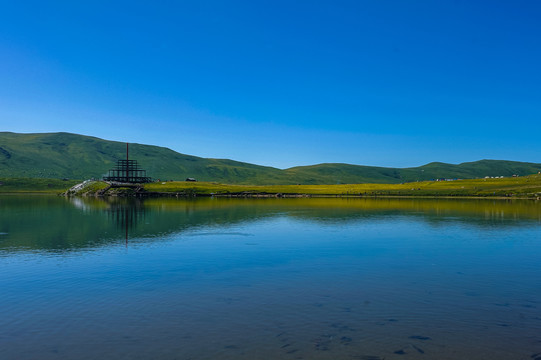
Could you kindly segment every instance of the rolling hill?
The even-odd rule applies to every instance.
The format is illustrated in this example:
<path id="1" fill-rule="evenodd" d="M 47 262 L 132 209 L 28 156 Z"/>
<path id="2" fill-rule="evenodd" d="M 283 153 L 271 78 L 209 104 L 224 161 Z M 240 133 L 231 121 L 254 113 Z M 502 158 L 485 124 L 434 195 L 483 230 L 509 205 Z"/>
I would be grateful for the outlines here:
<path id="1" fill-rule="evenodd" d="M 138 161 L 152 178 L 164 180 L 183 180 L 188 177 L 193 177 L 199 180 L 233 184 L 326 184 L 349 183 L 397 183 L 444 178 L 476 178 L 490 176 L 528 175 L 541 171 L 541 164 L 498 160 L 484 160 L 459 164 L 432 163 L 414 168 L 388 168 L 334 163 L 295 167 L 284 170 L 225 159 L 211 159 L 182 154 L 167 148 L 140 144 L 130 144 L 130 158 Z M 88 136 L 66 133 L 20 134 L 0 131 L 0 177 L 7 178 L 23 177 L 30 178 L 64 178 L 77 179 L 100 178 L 115 165 L 117 160 L 125 158 L 125 143 L 105 140 Z"/>

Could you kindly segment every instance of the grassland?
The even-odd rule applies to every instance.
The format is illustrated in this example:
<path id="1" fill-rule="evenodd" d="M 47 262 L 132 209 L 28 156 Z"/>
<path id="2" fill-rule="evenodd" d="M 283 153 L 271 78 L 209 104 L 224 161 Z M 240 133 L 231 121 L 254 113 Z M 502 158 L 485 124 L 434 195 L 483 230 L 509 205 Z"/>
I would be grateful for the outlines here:
<path id="1" fill-rule="evenodd" d="M 47 194 L 45 193 L 56 194 L 64 191 L 68 188 L 75 185 L 81 181 L 79 180 L 64 180 L 58 179 L 36 178 L 0 178 L 0 193 L 40 193 Z"/>
<path id="2" fill-rule="evenodd" d="M 169 194 L 174 193 L 186 195 L 259 196 L 280 194 L 284 196 L 308 195 L 315 196 L 411 196 L 438 197 L 442 196 L 457 197 L 531 197 L 536 198 L 541 196 L 541 174 L 527 176 L 492 179 L 459 180 L 453 181 L 430 181 L 399 184 L 350 184 L 328 185 L 277 185 L 265 186 L 231 185 L 203 182 L 166 182 L 145 184 L 144 189 L 149 192 Z"/>
<path id="3" fill-rule="evenodd" d="M 247 185 L 225 184 L 213 182 L 195 182 L 173 181 L 148 183 L 143 186 L 143 191 L 148 194 L 159 195 L 202 196 L 300 196 L 380 196 L 421 197 L 501 197 L 534 198 L 541 197 L 541 175 L 537 174 L 531 176 L 466 180 L 413 182 L 400 184 L 348 184 L 326 185 Z M 58 194 L 81 182 L 77 180 L 44 179 L 28 178 L 0 178 L 0 193 L 43 193 Z M 90 182 L 84 189 L 73 195 L 94 195 L 108 187 L 106 183 L 100 181 Z M 134 190 L 113 188 L 109 191 L 107 195 L 124 195 L 129 196 L 134 194 Z"/>

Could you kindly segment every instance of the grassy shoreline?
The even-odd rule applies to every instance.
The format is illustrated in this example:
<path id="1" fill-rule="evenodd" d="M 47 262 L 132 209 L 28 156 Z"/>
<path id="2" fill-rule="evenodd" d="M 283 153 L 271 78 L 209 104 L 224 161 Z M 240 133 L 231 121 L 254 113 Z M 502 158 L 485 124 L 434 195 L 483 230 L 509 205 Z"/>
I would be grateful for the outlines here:
<path id="1" fill-rule="evenodd" d="M 228 197 L 372 197 L 431 198 L 435 197 L 466 198 L 530 198 L 537 199 L 541 198 L 541 174 L 529 175 L 531 176 L 447 181 L 429 181 L 398 184 L 353 184 L 317 185 L 235 185 L 206 182 L 195 182 L 175 181 L 148 183 L 135 188 L 114 187 L 108 190 L 108 183 L 100 181 L 91 182 L 79 191 L 71 194 L 77 196 L 209 196 Z M 64 193 L 69 188 L 81 182 L 80 180 L 44 179 L 12 178 L 0 178 L 0 194 L 57 194 Z"/>
<path id="2" fill-rule="evenodd" d="M 64 191 L 68 188 L 81 182 L 81 180 L 40 178 L 0 178 L 0 194 L 58 194 Z"/>
<path id="3" fill-rule="evenodd" d="M 205 182 L 195 182 L 173 181 L 151 183 L 129 188 L 115 187 L 103 192 L 109 185 L 103 182 L 95 182 L 83 189 L 71 195 L 93 196 L 97 195 L 114 196 L 183 196 L 187 197 L 196 196 L 237 197 L 402 197 L 429 198 L 433 197 L 468 198 L 530 198 L 537 199 L 541 198 L 541 174 L 520 177 L 497 178 L 447 181 L 430 181 L 399 184 L 355 184 L 319 185 L 234 185 Z"/>

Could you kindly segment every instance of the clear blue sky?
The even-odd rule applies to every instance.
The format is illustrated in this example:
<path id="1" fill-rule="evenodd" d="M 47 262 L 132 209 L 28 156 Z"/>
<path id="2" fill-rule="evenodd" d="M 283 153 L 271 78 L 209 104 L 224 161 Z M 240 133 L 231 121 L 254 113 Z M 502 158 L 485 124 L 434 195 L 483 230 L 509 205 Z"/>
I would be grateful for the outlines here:
<path id="1" fill-rule="evenodd" d="M 18 132 L 73 132 L 107 139 L 165 146 L 183 153 L 206 157 L 227 158 L 281 168 L 327 162 L 404 167 L 439 161 L 457 163 L 485 158 L 541 162 L 541 1 L 390 1 L 384 0 L 350 1 L 0 1 L 0 130 Z"/>

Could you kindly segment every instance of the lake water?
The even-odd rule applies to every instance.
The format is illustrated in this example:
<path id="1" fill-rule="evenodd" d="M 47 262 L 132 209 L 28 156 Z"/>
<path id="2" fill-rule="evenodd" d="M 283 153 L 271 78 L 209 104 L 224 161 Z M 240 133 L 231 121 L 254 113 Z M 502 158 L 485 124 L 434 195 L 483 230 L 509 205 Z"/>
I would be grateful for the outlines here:
<path id="1" fill-rule="evenodd" d="M 46 196 L 0 196 L 0 359 L 401 359 L 541 359 L 541 203 L 533 201 L 375 199 L 151 199 L 140 201 L 133 199 L 68 199 Z"/>

